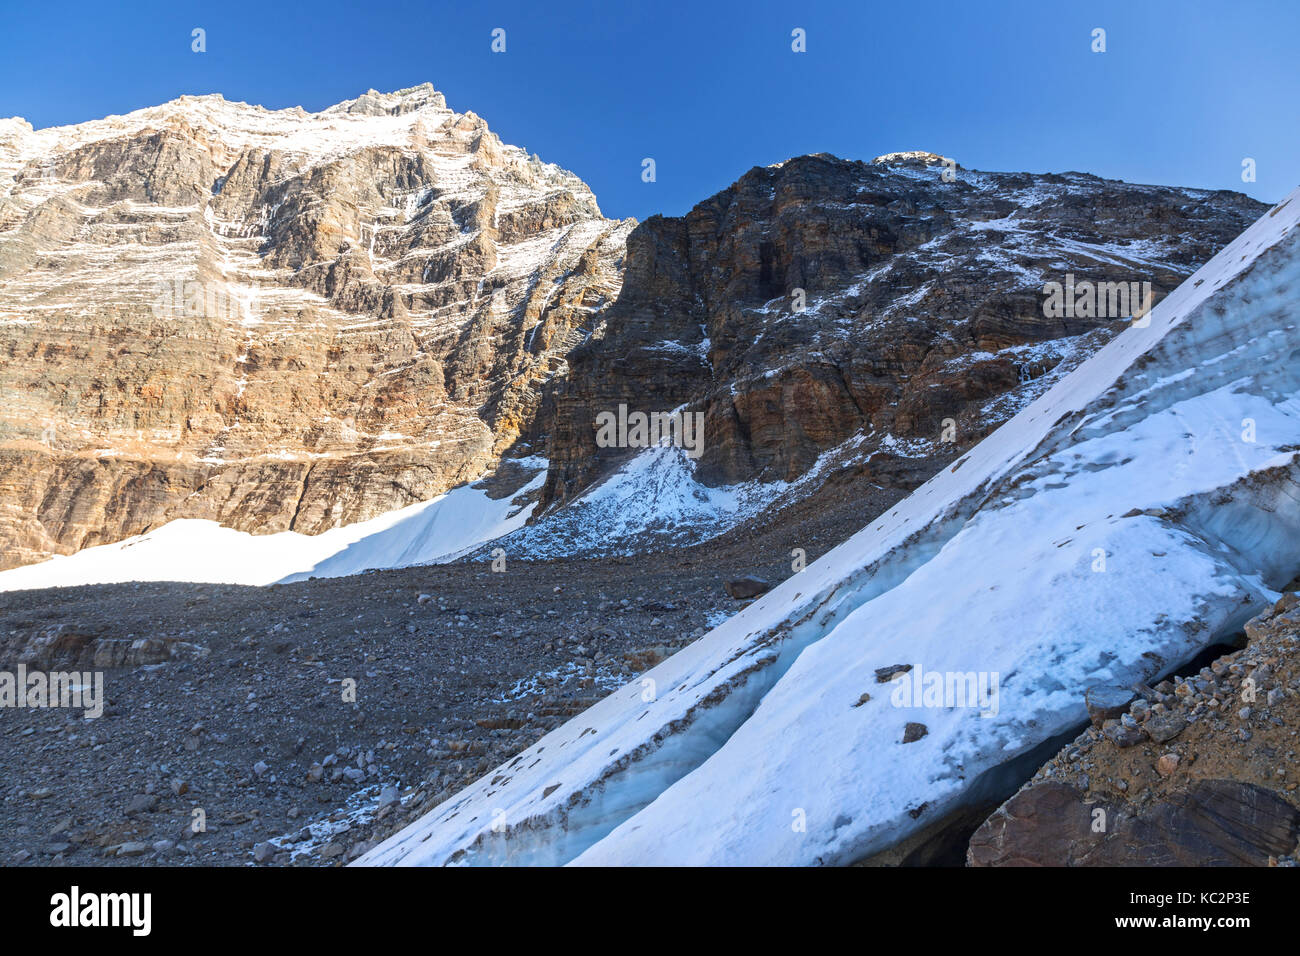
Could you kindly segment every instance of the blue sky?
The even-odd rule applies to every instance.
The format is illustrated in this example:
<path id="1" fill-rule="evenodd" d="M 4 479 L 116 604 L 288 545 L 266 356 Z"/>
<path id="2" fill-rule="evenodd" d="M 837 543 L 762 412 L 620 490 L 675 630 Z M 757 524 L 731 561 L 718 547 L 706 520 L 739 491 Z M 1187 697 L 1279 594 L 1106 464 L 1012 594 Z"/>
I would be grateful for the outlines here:
<path id="1" fill-rule="evenodd" d="M 1300 183 L 1300 6 L 1295 0 L 1068 2 L 772 2 L 603 0 L 599 2 L 368 2 L 84 3 L 6 3 L 0 40 L 0 116 L 22 115 L 38 127 L 78 122 L 209 91 L 265 106 L 320 109 L 370 88 L 389 90 L 431 81 L 457 110 L 475 110 L 504 139 L 572 170 L 592 186 L 607 216 L 681 214 L 749 169 L 817 150 L 862 160 L 893 150 L 926 149 L 954 157 L 965 166 L 989 170 L 1085 171 L 1130 181 L 1240 190 L 1273 202 Z M 191 29 L 206 29 L 207 53 L 191 53 Z M 791 30 L 806 30 L 807 53 L 791 52 Z M 491 52 L 491 30 L 506 29 L 506 53 Z M 1242 159 L 1256 160 L 1257 182 L 1241 182 Z M 1106 29 L 1106 53 L 1092 53 L 1092 29 Z M 640 179 L 645 156 L 656 160 L 657 182 Z"/>

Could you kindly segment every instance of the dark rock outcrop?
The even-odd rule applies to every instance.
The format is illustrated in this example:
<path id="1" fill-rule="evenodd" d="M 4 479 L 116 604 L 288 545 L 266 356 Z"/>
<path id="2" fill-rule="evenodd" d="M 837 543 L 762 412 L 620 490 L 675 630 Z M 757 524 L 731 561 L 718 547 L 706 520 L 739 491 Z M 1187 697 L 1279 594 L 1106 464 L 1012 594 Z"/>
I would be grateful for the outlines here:
<path id="1" fill-rule="evenodd" d="M 735 600 L 748 600 L 758 597 L 770 590 L 773 585 L 766 580 L 753 576 L 746 576 L 726 581 L 724 587 L 728 596 Z"/>
<path id="2" fill-rule="evenodd" d="M 1126 805 L 1087 800 L 1076 788 L 1056 782 L 1022 790 L 996 811 L 973 835 L 967 860 L 973 866 L 1258 866 L 1295 851 L 1300 835 L 1300 811 L 1274 791 L 1257 785 L 1230 780 L 1197 780 L 1170 798 L 1137 810 Z"/>
<path id="3" fill-rule="evenodd" d="M 198 660 L 208 657 L 209 651 L 207 647 L 169 635 L 158 637 L 121 637 L 102 627 L 82 627 L 66 624 L 57 624 L 22 634 L 15 633 L 0 639 L 0 667 L 16 668 L 19 664 L 36 671 L 101 669 L 147 665 L 170 661 Z"/>

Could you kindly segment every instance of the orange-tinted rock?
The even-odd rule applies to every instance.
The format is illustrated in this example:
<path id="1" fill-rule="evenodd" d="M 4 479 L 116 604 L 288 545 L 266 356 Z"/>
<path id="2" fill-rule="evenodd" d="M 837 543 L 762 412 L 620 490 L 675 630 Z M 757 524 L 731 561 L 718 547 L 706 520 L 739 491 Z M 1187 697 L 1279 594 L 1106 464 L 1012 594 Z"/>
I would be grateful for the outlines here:
<path id="1" fill-rule="evenodd" d="M 567 353 L 591 331 L 593 313 L 617 294 L 627 223 L 604 220 L 589 189 L 577 177 L 501 143 L 478 116 L 448 111 L 441 95 L 427 86 L 392 94 L 370 93 L 319 114 L 265 110 L 212 97 L 186 97 L 160 107 L 60 130 L 34 132 L 24 122 L 0 122 L 0 499 L 0 569 L 123 538 L 178 518 L 209 518 L 249 532 L 318 532 L 432 497 L 482 473 L 513 445 L 527 452 L 546 381 L 564 369 Z"/>

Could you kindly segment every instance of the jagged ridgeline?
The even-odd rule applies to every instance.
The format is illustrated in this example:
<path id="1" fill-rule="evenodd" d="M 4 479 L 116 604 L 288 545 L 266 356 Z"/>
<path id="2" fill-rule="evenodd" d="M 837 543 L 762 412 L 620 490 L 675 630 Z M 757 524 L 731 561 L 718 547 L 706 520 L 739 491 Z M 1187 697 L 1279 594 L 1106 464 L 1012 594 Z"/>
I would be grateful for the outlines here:
<path id="1" fill-rule="evenodd" d="M 35 131 L 24 120 L 0 120 L 0 519 L 0 568 L 127 538 L 181 518 L 205 518 L 242 531 L 319 533 L 412 506 L 498 470 L 502 456 L 525 456 L 548 469 L 532 520 L 512 543 L 521 554 L 647 546 L 655 526 L 698 541 L 846 468 L 875 487 L 911 489 L 1046 388 L 1126 325 L 1130 316 L 1044 309 L 1044 283 L 1150 283 L 1157 301 L 1263 210 L 1242 194 L 1132 185 L 1079 174 L 979 173 L 930 153 L 893 153 L 866 164 L 819 154 L 755 169 L 681 218 L 609 221 L 579 178 L 500 141 L 475 114 L 453 112 L 428 85 L 395 93 L 369 93 L 321 112 L 269 110 L 205 95 L 66 128 Z M 674 499 L 708 506 L 665 521 L 665 503 L 645 491 L 637 449 L 602 446 L 597 421 L 625 406 L 629 415 L 702 415 L 702 436 L 672 474 Z M 613 502 L 628 535 L 587 534 L 600 515 L 568 508 L 614 469 L 633 467 L 631 500 Z M 709 499 L 709 489 L 740 484 L 747 491 Z"/>

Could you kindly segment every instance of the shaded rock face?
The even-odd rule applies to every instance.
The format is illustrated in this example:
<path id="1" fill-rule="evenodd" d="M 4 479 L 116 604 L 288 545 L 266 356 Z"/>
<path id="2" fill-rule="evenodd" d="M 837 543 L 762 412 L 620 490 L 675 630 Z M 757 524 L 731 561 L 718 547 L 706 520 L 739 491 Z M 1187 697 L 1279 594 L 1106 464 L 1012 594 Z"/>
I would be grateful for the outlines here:
<path id="1" fill-rule="evenodd" d="M 370 93 L 320 113 L 266 110 L 205 95 L 73 127 L 35 131 L 22 120 L 0 120 L 0 518 L 0 569 L 120 539 L 177 518 L 208 518 L 245 531 L 315 533 L 420 501 L 482 474 L 508 449 L 528 450 L 543 389 L 620 286 L 625 237 L 634 223 L 603 219 L 591 192 L 576 176 L 502 143 L 477 115 L 448 110 L 442 96 L 427 85 L 393 94 Z"/>
<path id="2" fill-rule="evenodd" d="M 625 281 L 617 302 L 601 316 L 593 337 L 570 356 L 571 375 L 557 382 L 543 413 L 552 459 L 542 507 L 567 501 L 627 452 L 596 446 L 596 416 L 624 404 L 634 411 L 668 411 L 683 405 L 704 412 L 704 449 L 697 474 L 708 483 L 796 478 L 828 450 L 861 433 L 869 471 L 887 476 L 899 460 L 935 456 L 980 438 L 1124 327 L 1135 308 L 1110 316 L 1044 314 L 1045 282 L 1148 282 L 1157 301 L 1267 208 L 1241 194 L 1131 185 L 1080 174 L 1042 175 L 957 171 L 945 182 L 941 156 L 897 153 L 868 164 L 814 154 L 752 171 L 681 218 L 651 217 L 628 238 Z"/>
<path id="3" fill-rule="evenodd" d="M 729 597 L 735 600 L 747 600 L 755 598 L 769 591 L 773 587 L 770 582 L 754 576 L 746 576 L 725 582 L 724 588 Z"/>

